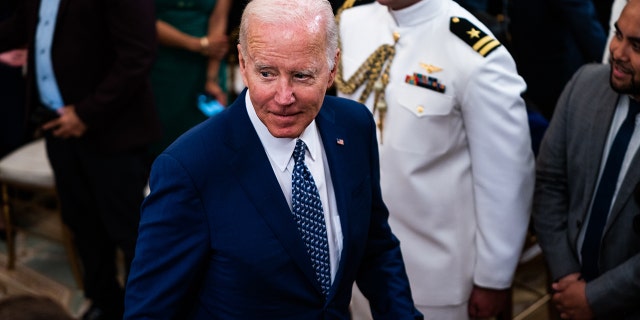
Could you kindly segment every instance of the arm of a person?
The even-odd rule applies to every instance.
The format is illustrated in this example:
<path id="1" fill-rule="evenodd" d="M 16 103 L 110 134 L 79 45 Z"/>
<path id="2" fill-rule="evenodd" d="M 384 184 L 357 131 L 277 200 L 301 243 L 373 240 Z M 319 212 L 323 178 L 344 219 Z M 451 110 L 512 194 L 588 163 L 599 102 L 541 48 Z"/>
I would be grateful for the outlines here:
<path id="1" fill-rule="evenodd" d="M 205 215 L 199 195 L 193 186 L 191 178 L 176 159 L 165 153 L 158 157 L 153 166 L 150 179 L 151 194 L 145 199 L 141 209 L 141 218 L 135 256 L 127 283 L 125 301 L 125 319 L 177 319 L 184 316 L 180 311 L 188 310 L 189 303 L 193 303 L 195 299 L 192 295 L 197 289 L 209 252 L 209 234 Z"/>
<path id="2" fill-rule="evenodd" d="M 148 83 L 150 71 L 155 59 L 157 41 L 155 29 L 154 4 L 152 0 L 111 0 L 105 3 L 110 7 L 102 12 L 105 18 L 110 39 L 99 39 L 95 41 L 108 41 L 114 48 L 114 59 L 96 89 L 83 99 L 75 103 L 75 111 L 79 117 L 86 125 L 89 130 L 100 130 L 113 125 L 112 121 L 120 116 L 124 108 L 132 107 L 132 101 Z"/>
<path id="3" fill-rule="evenodd" d="M 475 70 L 469 70 L 470 77 L 462 92 L 461 101 L 462 116 L 469 144 L 476 216 L 476 261 L 468 261 L 475 266 L 473 280 L 475 286 L 468 307 L 478 315 L 493 316 L 505 306 L 505 290 L 510 287 L 524 242 L 529 222 L 534 183 L 534 163 L 525 104 L 520 95 L 525 89 L 525 83 L 517 74 L 513 60 L 504 48 L 500 48 L 486 57 Z"/>
<path id="4" fill-rule="evenodd" d="M 209 19 L 209 25 L 207 37 L 210 49 L 209 60 L 207 66 L 207 74 L 205 86 L 205 91 L 214 96 L 223 105 L 227 105 L 227 95 L 221 88 L 219 84 L 219 74 L 221 63 L 229 49 L 229 38 L 225 35 L 226 31 L 229 12 L 231 5 L 231 0 L 218 0 L 214 9 Z"/>
<path id="5" fill-rule="evenodd" d="M 542 249 L 549 268 L 551 276 L 554 281 L 570 274 L 580 272 L 580 264 L 575 255 L 567 236 L 569 219 L 569 194 L 570 194 L 567 168 L 568 164 L 567 153 L 568 147 L 567 134 L 568 130 L 570 98 L 574 89 L 575 81 L 571 80 L 566 86 L 557 103 L 553 119 L 550 123 L 540 147 L 536 167 L 536 182 L 533 211 L 532 215 L 534 227 L 537 233 L 538 242 Z M 582 72 L 579 70 L 574 78 Z"/>
<path id="6" fill-rule="evenodd" d="M 11 67 L 21 67 L 25 65 L 27 57 L 27 53 L 26 49 L 14 49 L 0 53 L 0 64 L 2 64 Z"/>
<path id="7" fill-rule="evenodd" d="M 409 282 L 407 278 L 398 240 L 393 234 L 388 223 L 389 213 L 382 199 L 379 181 L 379 163 L 374 122 L 371 118 L 369 131 L 372 138 L 370 142 L 371 152 L 368 160 L 371 165 L 372 210 L 368 235 L 364 257 L 356 281 L 360 289 L 370 302 L 373 318 L 377 320 L 384 319 L 392 320 L 411 319 L 423 319 L 422 315 L 415 309 L 410 291 Z M 363 110 L 368 112 L 367 116 L 371 117 L 367 110 Z"/>
<path id="8" fill-rule="evenodd" d="M 190 35 L 179 30 L 170 24 L 162 20 L 156 20 L 156 27 L 159 45 L 178 48 L 197 53 L 205 54 L 206 49 L 202 43 L 201 38 Z"/>

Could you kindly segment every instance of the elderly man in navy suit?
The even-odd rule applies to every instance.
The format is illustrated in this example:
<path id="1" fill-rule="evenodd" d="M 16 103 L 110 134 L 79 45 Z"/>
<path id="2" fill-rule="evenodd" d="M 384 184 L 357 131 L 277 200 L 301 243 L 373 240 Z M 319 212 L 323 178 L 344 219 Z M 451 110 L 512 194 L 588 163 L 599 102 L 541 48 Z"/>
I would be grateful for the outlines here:
<path id="1" fill-rule="evenodd" d="M 160 155 L 153 164 L 150 182 L 150 194 L 143 204 L 136 254 L 127 286 L 125 319 L 348 319 L 352 286 L 355 280 L 371 302 L 377 319 L 421 319 L 422 315 L 414 308 L 399 245 L 387 222 L 388 212 L 381 198 L 375 124 L 369 111 L 362 104 L 324 95 L 334 78 L 338 59 L 337 30 L 329 2 L 325 0 L 253 0 L 244 10 L 240 29 L 239 62 L 243 80 L 248 87 L 229 108 L 186 133 Z"/>

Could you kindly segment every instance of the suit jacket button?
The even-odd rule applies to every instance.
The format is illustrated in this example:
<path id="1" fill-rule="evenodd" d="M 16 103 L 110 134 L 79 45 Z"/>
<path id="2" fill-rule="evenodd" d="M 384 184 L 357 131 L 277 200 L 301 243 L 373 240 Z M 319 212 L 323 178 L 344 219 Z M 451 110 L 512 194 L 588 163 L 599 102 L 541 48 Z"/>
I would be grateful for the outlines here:
<path id="1" fill-rule="evenodd" d="M 576 227 L 579 228 L 582 226 L 582 221 L 580 220 L 576 220 Z"/>

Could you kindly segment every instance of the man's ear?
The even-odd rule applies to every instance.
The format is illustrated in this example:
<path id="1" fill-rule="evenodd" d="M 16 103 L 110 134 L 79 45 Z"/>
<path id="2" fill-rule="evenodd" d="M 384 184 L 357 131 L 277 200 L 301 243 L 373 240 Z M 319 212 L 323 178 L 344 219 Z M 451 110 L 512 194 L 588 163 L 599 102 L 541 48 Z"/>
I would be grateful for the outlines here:
<path id="1" fill-rule="evenodd" d="M 240 72 L 245 85 L 248 85 L 247 76 L 247 69 L 245 57 L 243 56 L 240 44 L 237 45 L 238 57 L 238 63 Z"/>
<path id="2" fill-rule="evenodd" d="M 336 55 L 334 61 L 334 65 L 331 71 L 330 72 L 329 81 L 327 87 L 331 87 L 335 79 L 337 73 L 338 65 L 340 62 L 340 50 L 339 48 L 336 52 Z"/>
<path id="3" fill-rule="evenodd" d="M 240 44 L 237 44 L 238 59 L 241 70 L 245 68 L 245 63 Z"/>

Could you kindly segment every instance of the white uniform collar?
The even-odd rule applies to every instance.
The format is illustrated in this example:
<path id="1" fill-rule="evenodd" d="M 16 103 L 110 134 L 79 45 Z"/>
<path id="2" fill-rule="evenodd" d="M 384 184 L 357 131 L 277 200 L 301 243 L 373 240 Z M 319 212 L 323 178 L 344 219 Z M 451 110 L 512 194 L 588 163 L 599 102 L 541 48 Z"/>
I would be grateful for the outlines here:
<path id="1" fill-rule="evenodd" d="M 388 10 L 398 27 L 410 27 L 422 24 L 426 21 L 431 20 L 444 14 L 445 4 L 445 0 L 422 0 L 406 8 L 399 10 L 394 10 L 388 9 Z M 378 3 L 375 4 L 382 6 Z"/>

